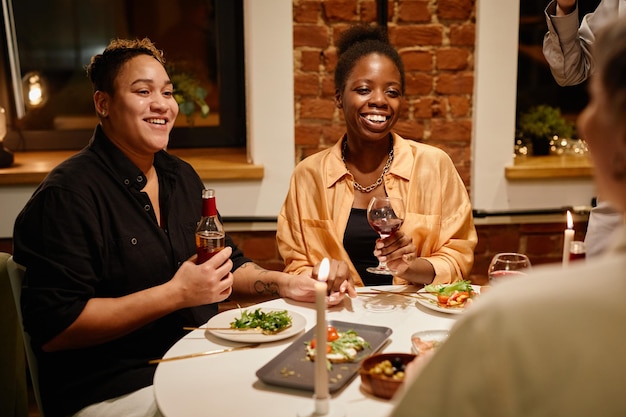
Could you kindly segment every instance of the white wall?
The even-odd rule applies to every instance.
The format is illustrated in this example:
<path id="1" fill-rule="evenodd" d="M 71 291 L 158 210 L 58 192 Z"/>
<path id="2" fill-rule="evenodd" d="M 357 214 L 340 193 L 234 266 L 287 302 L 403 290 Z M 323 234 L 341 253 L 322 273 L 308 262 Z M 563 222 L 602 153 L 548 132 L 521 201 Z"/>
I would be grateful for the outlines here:
<path id="1" fill-rule="evenodd" d="M 249 157 L 254 163 L 264 165 L 265 173 L 263 181 L 212 181 L 206 185 L 216 189 L 219 210 L 225 216 L 243 216 L 276 217 L 287 192 L 289 180 L 295 162 L 294 135 L 294 120 L 292 6 L 292 0 L 244 0 L 245 54 Z M 15 187 L 0 187 L 0 237 L 11 237 L 14 222 L 17 215 L 35 189 L 35 186 Z"/>
<path id="2" fill-rule="evenodd" d="M 585 206 L 590 204 L 591 198 L 596 194 L 592 179 L 507 181 L 504 175 L 505 166 L 512 164 L 513 142 L 515 127 L 519 9 L 519 0 L 477 0 L 477 23 L 475 64 L 474 117 L 472 176 L 472 202 L 475 209 L 490 211 L 500 211 L 557 208 L 565 206 Z"/>
<path id="3" fill-rule="evenodd" d="M 276 217 L 284 200 L 295 161 L 294 130 L 293 47 L 293 35 L 292 0 L 244 0 L 245 54 L 248 146 L 249 156 L 254 163 L 264 165 L 265 173 L 263 181 L 217 181 L 206 184 L 216 190 L 219 211 L 225 216 L 247 216 Z"/>

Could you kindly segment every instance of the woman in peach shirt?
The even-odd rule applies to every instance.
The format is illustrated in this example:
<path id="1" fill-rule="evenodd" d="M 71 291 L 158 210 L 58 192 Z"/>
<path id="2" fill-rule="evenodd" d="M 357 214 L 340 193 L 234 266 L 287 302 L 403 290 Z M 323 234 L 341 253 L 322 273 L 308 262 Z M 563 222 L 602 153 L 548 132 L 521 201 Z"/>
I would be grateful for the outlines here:
<path id="1" fill-rule="evenodd" d="M 473 251 L 477 241 L 470 202 L 465 186 L 448 155 L 438 148 L 405 139 L 391 131 L 399 117 L 405 81 L 403 64 L 396 50 L 390 45 L 384 32 L 375 27 L 355 26 L 344 33 L 339 45 L 339 57 L 335 75 L 336 105 L 343 111 L 347 132 L 334 146 L 309 157 L 299 164 L 292 175 L 290 188 L 278 219 L 277 242 L 288 272 L 300 273 L 319 263 L 324 257 L 345 261 L 355 285 L 380 285 L 394 283 L 447 283 L 467 278 L 473 263 Z M 403 225 L 399 231 L 383 240 L 367 223 L 366 209 L 371 197 L 384 195 L 403 198 L 406 212 Z M 379 260 L 384 261 L 397 273 L 394 277 L 366 273 L 366 267 L 377 265 Z"/>

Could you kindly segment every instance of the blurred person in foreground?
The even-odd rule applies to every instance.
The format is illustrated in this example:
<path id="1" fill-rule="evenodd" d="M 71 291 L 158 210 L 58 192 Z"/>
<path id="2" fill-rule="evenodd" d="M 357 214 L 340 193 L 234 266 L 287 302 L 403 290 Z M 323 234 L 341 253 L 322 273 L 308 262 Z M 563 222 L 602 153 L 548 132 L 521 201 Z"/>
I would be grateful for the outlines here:
<path id="1" fill-rule="evenodd" d="M 626 229 L 619 230 L 620 240 L 613 245 L 608 256 L 563 268 L 559 266 L 536 267 L 531 275 L 499 283 L 469 307 L 453 328 L 448 339 L 436 350 L 418 357 L 408 368 L 406 384 L 396 398 L 392 417 L 417 416 L 482 416 L 520 416 L 617 417 L 626 415 L 626 400 L 622 391 L 626 383 L 626 357 L 623 353 L 625 343 L 626 304 L 620 294 L 626 293 Z M 579 129 L 587 138 L 595 168 L 595 178 L 599 191 L 618 209 L 626 210 L 626 111 L 626 20 L 622 19 L 601 31 L 593 48 L 597 66 L 590 83 L 591 101 L 578 119 Z"/>
<path id="2" fill-rule="evenodd" d="M 579 25 L 578 0 L 552 0 L 545 9 L 545 14 L 548 31 L 544 37 L 543 46 L 543 52 L 555 80 L 560 86 L 572 86 L 586 81 L 595 68 L 595 63 L 591 53 L 591 47 L 595 40 L 597 32 L 604 26 L 619 16 L 626 17 L 626 1 L 620 0 L 602 0 L 593 12 L 585 15 Z M 603 198 L 597 198 L 597 204 L 592 208 L 589 218 L 585 240 L 587 258 L 603 254 L 610 243 L 613 232 L 620 226 L 624 224 L 624 214 L 615 208 Z"/>
<path id="3" fill-rule="evenodd" d="M 37 189 L 16 220 L 14 231 L 14 255 L 16 262 L 26 267 L 22 304 L 26 331 L 31 335 L 33 348 L 39 361 L 39 376 L 44 412 L 47 417 L 66 416 L 159 416 L 152 390 L 152 380 L 156 365 L 149 365 L 148 360 L 162 357 L 171 346 L 184 335 L 183 326 L 200 326 L 218 312 L 218 304 L 232 294 L 280 296 L 302 301 L 314 301 L 314 281 L 309 273 L 298 276 L 263 269 L 246 258 L 228 236 L 224 249 L 202 264 L 196 265 L 195 228 L 201 216 L 203 182 L 190 165 L 165 151 L 179 109 L 173 95 L 174 87 L 165 69 L 162 53 L 148 39 L 112 41 L 103 53 L 93 57 L 87 69 L 94 91 L 94 105 L 100 121 L 87 147 L 55 168 Z M 329 303 L 340 303 L 344 294 L 330 294 Z"/>
<path id="4" fill-rule="evenodd" d="M 400 117 L 405 85 L 404 66 L 398 53 L 389 42 L 384 29 L 374 26 L 356 25 L 345 31 L 338 42 L 338 60 L 335 72 L 335 104 L 343 114 L 347 131 L 332 147 L 310 156 L 297 165 L 292 176 L 289 190 L 278 219 L 277 242 L 288 272 L 304 273 L 324 257 L 346 261 L 356 286 L 371 285 L 448 283 L 468 278 L 473 262 L 477 236 L 473 221 L 471 204 L 465 186 L 449 156 L 441 149 L 404 138 L 392 131 Z M 406 214 L 401 229 L 382 240 L 368 223 L 366 209 L 373 196 L 401 197 L 404 201 Z M 387 262 L 389 268 L 396 271 L 395 276 L 373 274 L 365 270 L 378 265 L 379 260 Z"/>

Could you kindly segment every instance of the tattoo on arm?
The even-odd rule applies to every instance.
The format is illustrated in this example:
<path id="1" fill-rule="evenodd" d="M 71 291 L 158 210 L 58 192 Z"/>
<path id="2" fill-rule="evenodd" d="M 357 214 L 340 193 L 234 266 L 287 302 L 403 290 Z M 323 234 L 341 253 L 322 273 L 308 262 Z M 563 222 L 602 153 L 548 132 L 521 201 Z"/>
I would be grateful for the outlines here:
<path id="1" fill-rule="evenodd" d="M 254 282 L 254 289 L 257 294 L 262 295 L 269 295 L 273 296 L 280 297 L 279 290 L 279 284 L 273 281 L 265 282 L 259 279 Z M 240 268 L 252 268 L 259 272 L 259 276 L 261 276 L 271 271 L 269 271 L 253 262 L 248 262 L 240 266 Z"/>
<path id="2" fill-rule="evenodd" d="M 268 270 L 260 266 L 253 262 L 248 262 L 238 267 L 242 269 L 246 268 L 251 267 L 258 271 L 262 274 L 269 272 Z"/>
<path id="3" fill-rule="evenodd" d="M 260 280 L 256 280 L 254 284 L 255 291 L 259 294 L 268 294 L 274 296 L 279 296 L 279 287 L 277 283 L 273 282 L 264 282 Z"/>

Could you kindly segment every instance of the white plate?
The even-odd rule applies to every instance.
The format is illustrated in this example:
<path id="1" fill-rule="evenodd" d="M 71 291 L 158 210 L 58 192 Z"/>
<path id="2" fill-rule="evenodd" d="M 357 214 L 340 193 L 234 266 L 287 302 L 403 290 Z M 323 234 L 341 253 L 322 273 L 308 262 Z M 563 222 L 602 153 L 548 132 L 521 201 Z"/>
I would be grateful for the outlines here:
<path id="1" fill-rule="evenodd" d="M 288 338 L 300 333 L 304 330 L 306 323 L 306 319 L 301 315 L 295 312 L 287 311 L 292 320 L 292 326 L 285 330 L 275 334 L 268 335 L 260 333 L 235 330 L 207 330 L 212 334 L 223 339 L 237 342 L 252 343 L 258 343 L 271 342 Z M 251 310 L 245 308 L 241 309 L 238 308 L 225 311 L 211 318 L 204 327 L 213 328 L 223 328 L 230 327 L 230 323 L 236 319 L 241 317 L 241 311 L 246 310 L 253 311 L 257 308 Z M 269 308 L 265 309 L 260 310 L 266 313 L 274 311 L 284 311 L 284 309 L 273 309 Z"/>
<path id="2" fill-rule="evenodd" d="M 451 314 L 460 314 L 464 312 L 465 307 L 443 307 L 438 305 L 437 300 L 437 296 L 434 294 L 428 294 L 423 288 L 417 291 L 423 296 L 417 298 L 417 302 L 422 305 L 430 309 L 441 312 Z M 478 294 L 480 294 L 480 286 L 476 285 L 472 285 L 473 290 Z"/>
<path id="3" fill-rule="evenodd" d="M 447 339 L 449 332 L 448 330 L 428 330 L 424 331 L 421 331 L 411 334 L 411 349 L 413 353 L 418 354 L 420 353 L 418 349 L 413 341 L 414 338 L 419 337 L 423 341 L 442 342 Z"/>

